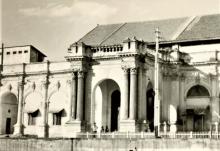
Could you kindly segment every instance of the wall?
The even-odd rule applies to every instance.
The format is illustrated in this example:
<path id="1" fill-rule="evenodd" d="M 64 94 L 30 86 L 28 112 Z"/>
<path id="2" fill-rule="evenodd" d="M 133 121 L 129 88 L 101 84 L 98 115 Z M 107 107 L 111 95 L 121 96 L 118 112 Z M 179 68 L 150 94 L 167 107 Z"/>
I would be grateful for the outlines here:
<path id="1" fill-rule="evenodd" d="M 119 140 L 115 139 L 114 140 L 110 139 L 101 139 L 103 140 L 93 139 L 88 140 L 86 139 L 9 139 L 3 138 L 5 139 L 0 139 L 0 151 L 29 151 L 27 150 L 36 151 L 40 151 L 38 150 L 45 151 L 95 151 L 93 150 L 101 151 L 135 151 L 135 147 L 137 151 L 144 151 L 146 150 L 151 151 L 164 150 L 162 151 L 174 150 L 178 150 L 191 151 L 198 150 L 215 151 L 219 150 L 220 146 L 220 141 L 216 140 L 202 139 L 192 139 L 188 140 L 170 139 L 164 139 L 166 140 L 161 139 L 133 140 L 123 139 Z"/>

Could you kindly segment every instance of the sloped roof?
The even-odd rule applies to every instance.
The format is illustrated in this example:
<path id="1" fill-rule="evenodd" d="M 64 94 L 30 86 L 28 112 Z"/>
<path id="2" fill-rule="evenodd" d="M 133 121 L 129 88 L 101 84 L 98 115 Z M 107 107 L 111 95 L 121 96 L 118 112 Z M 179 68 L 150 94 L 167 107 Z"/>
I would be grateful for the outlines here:
<path id="1" fill-rule="evenodd" d="M 182 32 L 177 39 L 178 40 L 198 40 L 215 39 L 220 38 L 220 14 L 215 14 L 217 15 L 213 15 L 199 16 Z"/>
<path id="2" fill-rule="evenodd" d="M 189 17 L 172 19 L 139 22 L 123 23 L 117 24 L 99 25 L 97 26 L 78 41 L 79 42 L 83 42 L 88 45 L 108 45 L 121 44 L 126 38 L 130 38 L 134 37 L 134 36 L 147 42 L 155 42 L 155 34 L 154 32 L 156 27 L 159 27 L 160 33 L 161 31 L 162 41 L 170 41 L 193 40 L 211 38 L 215 39 L 220 37 L 220 14 L 216 15 L 209 15 L 192 18 Z"/>

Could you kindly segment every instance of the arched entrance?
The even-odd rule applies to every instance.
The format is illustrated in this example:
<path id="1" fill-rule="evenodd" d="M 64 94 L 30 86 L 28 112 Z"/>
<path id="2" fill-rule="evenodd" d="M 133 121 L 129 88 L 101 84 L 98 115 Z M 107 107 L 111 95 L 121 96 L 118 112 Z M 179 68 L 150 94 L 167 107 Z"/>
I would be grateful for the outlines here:
<path id="1" fill-rule="evenodd" d="M 147 122 L 148 120 L 149 124 L 150 131 L 153 131 L 154 129 L 154 92 L 153 87 L 151 83 L 149 83 L 148 86 L 146 96 L 146 102 L 147 100 L 146 106 L 146 110 L 147 114 L 146 112 L 147 118 Z"/>
<path id="2" fill-rule="evenodd" d="M 111 98 L 111 131 L 117 131 L 119 127 L 119 117 L 120 113 L 119 115 L 120 105 L 120 91 L 118 90 L 116 90 L 112 93 Z"/>
<path id="3" fill-rule="evenodd" d="M 12 134 L 14 130 L 14 128 L 13 126 L 15 125 L 17 121 L 18 103 L 17 97 L 11 92 L 9 91 L 4 93 L 3 93 L 0 98 L 1 100 L 1 108 L 0 106 L 1 116 L 0 114 L 1 118 L 0 118 L 1 120 L 1 134 Z"/>
<path id="4" fill-rule="evenodd" d="M 196 85 L 192 87 L 191 87 L 187 93 L 186 96 L 186 129 L 189 131 L 200 131 L 209 130 L 209 125 L 210 121 L 209 120 L 210 114 L 210 110 L 209 105 L 210 107 L 210 95 L 208 91 L 204 86 L 200 85 Z"/>
<path id="5" fill-rule="evenodd" d="M 106 129 L 106 128 L 111 131 L 117 131 L 119 127 L 118 125 L 119 123 L 120 102 L 120 89 L 118 85 L 115 81 L 110 79 L 107 79 L 102 81 L 94 88 L 93 95 L 93 120 L 96 124 L 98 128 L 98 131 L 100 131 L 102 126 Z"/>

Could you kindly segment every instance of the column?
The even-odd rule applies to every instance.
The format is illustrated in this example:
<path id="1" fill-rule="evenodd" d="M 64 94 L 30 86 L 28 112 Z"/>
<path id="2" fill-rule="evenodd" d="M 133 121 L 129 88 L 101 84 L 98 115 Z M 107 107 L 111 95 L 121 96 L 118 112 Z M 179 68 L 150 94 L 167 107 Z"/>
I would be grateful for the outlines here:
<path id="1" fill-rule="evenodd" d="M 42 125 L 44 130 L 43 132 L 43 136 L 46 137 L 48 137 L 48 131 L 47 126 L 48 126 L 47 122 L 48 124 L 47 119 L 47 113 L 48 101 L 47 103 L 48 95 L 48 90 L 49 82 L 46 78 L 46 81 L 43 81 L 42 85 L 43 84 L 44 99 L 43 105 L 42 109 L 43 109 L 42 115 L 43 119 L 43 125 Z"/>
<path id="2" fill-rule="evenodd" d="M 121 118 L 122 120 L 126 120 L 128 117 L 128 101 L 129 97 L 128 99 L 129 93 L 128 94 L 129 90 L 128 76 L 128 72 L 129 70 L 127 68 L 123 68 L 124 73 L 123 82 L 124 87 L 123 88 L 122 93 L 121 108 Z"/>
<path id="3" fill-rule="evenodd" d="M 79 71 L 78 73 L 78 77 L 77 90 L 77 104 L 76 104 L 77 106 L 76 119 L 80 121 L 83 119 L 83 109 L 84 93 L 84 73 L 83 71 Z"/>
<path id="4" fill-rule="evenodd" d="M 130 106 L 129 111 L 130 111 L 129 114 L 130 120 L 135 120 L 136 116 L 136 112 L 137 104 L 136 99 L 137 101 L 137 68 L 131 68 L 130 71 L 130 104 L 129 108 Z"/>
<path id="5" fill-rule="evenodd" d="M 22 121 L 23 117 L 22 118 L 23 114 L 23 105 L 24 89 L 24 83 L 25 85 L 23 78 L 22 81 L 18 83 L 19 89 L 19 94 L 18 96 L 19 100 L 18 109 L 17 122 L 15 126 L 14 135 L 23 135 L 23 125 Z"/>
<path id="6" fill-rule="evenodd" d="M 74 72 L 72 75 L 72 85 L 71 90 L 72 88 L 71 93 L 72 91 L 71 102 L 71 111 L 72 111 L 71 115 L 72 119 L 75 119 L 76 117 L 76 98 L 77 100 L 76 95 L 76 75 Z"/>
<path id="7" fill-rule="evenodd" d="M 177 130 L 177 124 L 176 126 L 177 118 L 178 118 L 177 115 L 177 107 L 179 103 L 179 97 L 180 99 L 179 92 L 179 77 L 176 77 L 176 76 L 172 78 L 171 86 L 171 90 L 172 94 L 170 97 L 171 101 L 169 105 L 169 111 L 170 127 L 170 132 L 176 132 Z"/>
<path id="8" fill-rule="evenodd" d="M 73 119 L 72 112 L 72 78 L 71 80 L 67 80 L 67 84 L 69 89 L 69 109 L 67 114 L 68 114 L 69 121 L 71 121 Z"/>

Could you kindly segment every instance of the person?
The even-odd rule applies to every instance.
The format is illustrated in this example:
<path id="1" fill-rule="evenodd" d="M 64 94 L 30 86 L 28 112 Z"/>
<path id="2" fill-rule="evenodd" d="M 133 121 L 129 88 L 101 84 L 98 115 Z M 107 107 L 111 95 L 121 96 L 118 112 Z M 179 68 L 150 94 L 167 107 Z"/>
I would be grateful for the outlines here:
<path id="1" fill-rule="evenodd" d="M 96 133 L 98 128 L 95 122 L 94 121 L 92 128 L 92 132 L 95 133 Z"/>
<path id="2" fill-rule="evenodd" d="M 104 133 L 105 131 L 103 126 L 101 126 L 101 133 Z"/>
<path id="3" fill-rule="evenodd" d="M 93 139 L 94 138 L 96 137 L 97 130 L 98 128 L 95 122 L 94 122 L 92 126 Z"/>
<path id="4" fill-rule="evenodd" d="M 106 126 L 105 131 L 106 133 L 109 132 L 108 126 Z"/>

